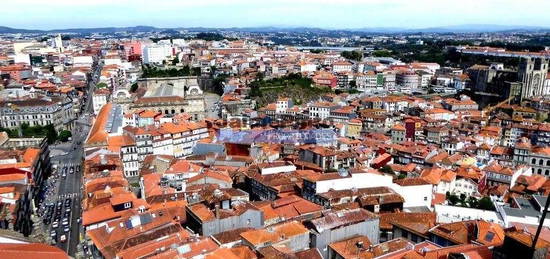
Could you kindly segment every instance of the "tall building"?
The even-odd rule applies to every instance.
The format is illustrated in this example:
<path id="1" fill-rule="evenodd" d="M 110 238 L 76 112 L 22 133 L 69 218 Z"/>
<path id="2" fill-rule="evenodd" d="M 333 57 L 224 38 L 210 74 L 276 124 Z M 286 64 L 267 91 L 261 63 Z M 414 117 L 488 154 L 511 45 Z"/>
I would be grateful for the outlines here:
<path id="1" fill-rule="evenodd" d="M 544 84 L 548 71 L 549 60 L 546 58 L 523 58 L 519 66 L 518 73 L 518 81 L 521 81 L 523 84 L 521 95 L 522 99 L 531 97 L 541 95 L 546 92 L 544 88 Z"/>
<path id="2" fill-rule="evenodd" d="M 62 52 L 64 51 L 63 45 L 62 38 L 60 34 L 58 34 L 54 39 L 54 47 L 57 51 L 61 53 Z"/>
<path id="3" fill-rule="evenodd" d="M 145 64 L 149 64 L 153 63 L 160 64 L 169 57 L 170 57 L 174 54 L 173 51 L 172 47 L 169 45 L 153 45 L 149 46 L 146 46 L 143 50 L 143 63 Z"/>

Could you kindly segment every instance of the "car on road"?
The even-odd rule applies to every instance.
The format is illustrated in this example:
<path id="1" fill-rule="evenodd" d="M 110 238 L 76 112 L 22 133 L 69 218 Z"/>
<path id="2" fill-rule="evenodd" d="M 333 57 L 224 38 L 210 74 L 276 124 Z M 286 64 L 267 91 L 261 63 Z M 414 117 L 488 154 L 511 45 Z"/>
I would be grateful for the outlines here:
<path id="1" fill-rule="evenodd" d="M 62 236 L 61 234 L 60 240 L 61 242 L 65 242 L 66 240 L 67 239 L 65 234 L 63 234 Z"/>
<path id="2" fill-rule="evenodd" d="M 70 206 L 71 202 L 71 198 L 66 198 L 65 201 L 65 206 Z"/>
<path id="3" fill-rule="evenodd" d="M 63 229 L 65 233 L 66 233 L 70 232 L 70 228 L 67 226 L 65 227 L 63 228 L 65 229 Z"/>
<path id="4" fill-rule="evenodd" d="M 59 226 L 59 222 L 58 221 L 54 221 L 52 224 L 52 228 L 57 228 Z"/>
<path id="5" fill-rule="evenodd" d="M 62 223 L 63 226 L 65 226 L 69 224 L 68 219 L 69 218 L 63 218 Z"/>
<path id="6" fill-rule="evenodd" d="M 69 208 L 68 206 L 65 210 L 65 212 L 70 212 L 71 210 L 70 206 Z"/>

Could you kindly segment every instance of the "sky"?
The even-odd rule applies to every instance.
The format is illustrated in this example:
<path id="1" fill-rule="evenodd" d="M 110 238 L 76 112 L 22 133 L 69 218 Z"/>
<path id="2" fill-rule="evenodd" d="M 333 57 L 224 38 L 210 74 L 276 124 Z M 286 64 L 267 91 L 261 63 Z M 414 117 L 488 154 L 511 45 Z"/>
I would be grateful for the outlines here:
<path id="1" fill-rule="evenodd" d="M 2 0 L 2 14 L 0 18 L 0 26 L 28 29 L 57 29 L 72 28 L 113 27 L 144 25 L 166 28 L 185 27 L 216 27 L 220 28 L 237 27 L 278 26 L 291 27 L 314 27 L 332 29 L 347 29 L 381 27 L 422 28 L 455 25 L 472 24 L 521 25 L 550 27 L 550 0 L 544 0 L 47 0 Z"/>

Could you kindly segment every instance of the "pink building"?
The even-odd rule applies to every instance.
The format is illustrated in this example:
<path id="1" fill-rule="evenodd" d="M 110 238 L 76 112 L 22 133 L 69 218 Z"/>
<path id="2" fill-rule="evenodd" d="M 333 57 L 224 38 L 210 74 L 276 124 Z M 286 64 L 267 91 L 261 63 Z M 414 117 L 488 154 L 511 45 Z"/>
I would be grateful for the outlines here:
<path id="1" fill-rule="evenodd" d="M 125 42 L 123 45 L 127 59 L 130 60 L 140 59 L 142 55 L 142 45 L 140 41 L 127 41 L 129 42 Z"/>

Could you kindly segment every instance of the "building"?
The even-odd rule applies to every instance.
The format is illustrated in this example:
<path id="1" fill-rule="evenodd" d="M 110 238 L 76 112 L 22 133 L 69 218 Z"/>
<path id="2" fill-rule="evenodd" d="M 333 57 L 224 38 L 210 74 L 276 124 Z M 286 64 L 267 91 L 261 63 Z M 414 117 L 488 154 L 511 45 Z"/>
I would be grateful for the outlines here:
<path id="1" fill-rule="evenodd" d="M 335 211 L 327 213 L 322 217 L 317 219 L 312 220 L 306 224 L 311 226 L 311 247 L 316 248 L 321 252 L 323 258 L 328 258 L 329 251 L 327 249 L 330 244 L 348 239 L 360 235 L 365 236 L 370 240 L 372 244 L 377 244 L 379 241 L 379 234 L 380 230 L 379 225 L 379 217 L 373 213 L 367 211 L 362 208 L 349 210 Z"/>
<path id="2" fill-rule="evenodd" d="M 548 92 L 548 90 L 544 89 L 544 85 L 549 69 L 549 60 L 546 58 L 530 58 L 523 58 L 519 66 L 518 73 L 518 81 L 522 82 L 521 99 L 528 98 L 541 95 Z"/>
<path id="3" fill-rule="evenodd" d="M 252 228 L 261 228 L 264 224 L 263 212 L 247 202 L 241 203 L 230 203 L 229 200 L 223 200 L 218 203 L 208 206 L 203 203 L 194 204 L 186 207 L 187 219 L 187 226 L 194 231 L 194 232 L 204 236 L 208 236 L 227 231 L 239 228 L 251 227 Z"/>
<path id="4" fill-rule="evenodd" d="M 40 95 L 30 95 L 30 96 L 13 99 L 6 99 L 0 100 L 0 125 L 5 128 L 14 129 L 20 128 L 22 124 L 26 124 L 30 126 L 39 126 L 54 125 L 57 131 L 72 129 L 76 117 L 76 113 L 73 101 L 70 97 L 52 97 Z"/>
<path id="5" fill-rule="evenodd" d="M 192 115 L 194 120 L 204 120 L 206 107 L 205 106 L 203 92 L 198 84 L 197 77 L 188 77 L 149 78 L 138 79 L 138 86 L 147 90 L 144 96 L 135 100 L 129 107 L 129 112 L 134 112 L 145 109 L 149 110 L 158 111 L 166 114 L 187 113 Z"/>
<path id="6" fill-rule="evenodd" d="M 170 57 L 171 57 L 175 54 L 171 45 L 163 44 L 161 45 L 155 45 L 145 46 L 143 49 L 143 63 L 146 64 L 161 64 Z"/>
<path id="7" fill-rule="evenodd" d="M 256 250 L 269 246 L 281 246 L 285 247 L 291 251 L 296 252 L 308 249 L 310 241 L 310 232 L 303 224 L 298 221 L 288 221 L 283 223 L 278 224 L 259 229 L 246 231 L 240 234 L 244 244 Z"/>
<path id="8" fill-rule="evenodd" d="M 98 114 L 100 109 L 109 101 L 110 93 L 111 92 L 107 89 L 103 88 L 104 89 L 99 89 L 94 92 L 92 101 L 94 114 Z"/>
<path id="9" fill-rule="evenodd" d="M 396 83 L 399 88 L 414 89 L 419 88 L 420 84 L 420 79 L 418 75 L 414 72 L 410 71 L 402 71 L 396 74 Z"/>

